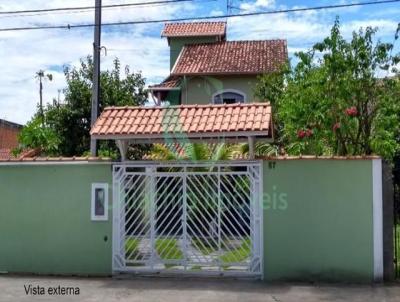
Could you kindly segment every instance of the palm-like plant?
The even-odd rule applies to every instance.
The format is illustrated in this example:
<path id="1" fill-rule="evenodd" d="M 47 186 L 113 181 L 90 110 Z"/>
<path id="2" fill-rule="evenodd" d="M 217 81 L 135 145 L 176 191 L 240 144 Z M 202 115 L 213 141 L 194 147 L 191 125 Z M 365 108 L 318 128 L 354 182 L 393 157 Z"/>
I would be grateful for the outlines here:
<path id="1" fill-rule="evenodd" d="M 257 142 L 255 146 L 255 156 L 278 156 L 280 153 L 279 147 L 277 145 L 263 142 Z M 240 144 L 236 149 L 236 157 L 240 156 L 244 157 L 248 156 L 249 152 L 249 145 L 247 144 Z"/>
<path id="2" fill-rule="evenodd" d="M 223 143 L 219 144 L 212 144 L 190 143 L 186 143 L 181 145 L 175 144 L 154 144 L 150 153 L 150 158 L 160 160 L 189 160 L 193 161 L 206 160 L 214 161 L 227 160 L 232 159 L 238 151 L 236 146 Z"/>
<path id="3" fill-rule="evenodd" d="M 39 70 L 36 74 L 36 76 L 35 76 L 39 81 L 39 95 L 40 99 L 39 104 L 39 111 L 42 125 L 44 128 L 44 122 L 43 103 L 43 80 L 47 80 L 52 81 L 53 79 L 53 75 L 51 74 L 44 74 L 46 73 L 42 70 Z"/>

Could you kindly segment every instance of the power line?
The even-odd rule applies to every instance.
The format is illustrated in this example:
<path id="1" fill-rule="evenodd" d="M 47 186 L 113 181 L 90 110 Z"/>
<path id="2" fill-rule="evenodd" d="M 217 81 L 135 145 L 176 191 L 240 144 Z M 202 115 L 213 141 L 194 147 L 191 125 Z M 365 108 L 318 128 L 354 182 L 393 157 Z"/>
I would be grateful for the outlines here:
<path id="1" fill-rule="evenodd" d="M 68 7 L 60 8 L 38 9 L 27 10 L 7 11 L 0 11 L 0 15 L 12 14 L 31 13 L 53 12 L 60 11 L 86 10 L 91 10 L 96 9 L 96 6 L 84 6 L 80 7 Z M 117 4 L 103 5 L 102 8 L 116 8 L 134 6 L 144 6 L 149 5 L 164 4 L 180 2 L 185 2 L 194 1 L 192 0 L 163 0 L 159 1 L 155 1 L 143 2 L 131 3 Z"/>
<path id="2" fill-rule="evenodd" d="M 11 18 L 31 17 L 49 15 L 59 15 L 74 14 L 87 13 L 91 12 L 92 8 L 88 9 L 75 10 L 67 11 L 62 11 L 44 12 L 40 12 L 28 14 L 20 14 L 16 15 L 12 14 L 8 15 L 1 15 L 1 11 L 0 14 L 0 19 Z M 166 1 L 162 3 L 154 3 L 151 5 L 152 7 L 162 6 L 168 3 L 173 2 L 170 4 L 176 4 L 180 2 L 187 2 L 191 1 L 192 2 L 197 0 L 180 0 L 181 1 Z M 197 1 L 205 2 L 216 1 L 218 0 L 199 0 Z M 108 9 L 115 9 L 120 7 L 108 7 Z M 132 6 L 129 6 L 125 8 L 127 9 L 135 8 Z M 150 6 L 150 5 L 141 5 L 144 6 Z M 148 3 L 152 3 L 150 2 L 145 2 Z"/>
<path id="3" fill-rule="evenodd" d="M 385 0 L 381 1 L 374 1 L 364 2 L 345 4 L 329 5 L 325 6 L 319 6 L 304 8 L 285 9 L 281 10 L 267 11 L 256 12 L 237 14 L 230 14 L 215 16 L 191 17 L 168 19 L 133 21 L 119 22 L 103 23 L 102 26 L 116 26 L 123 25 L 146 24 L 162 23 L 171 22 L 178 22 L 200 20 L 206 20 L 228 18 L 241 17 L 245 17 L 263 15 L 267 15 L 287 13 L 329 9 L 342 8 L 360 6 L 375 5 L 393 3 L 400 2 L 400 0 Z M 0 29 L 0 32 L 13 31 L 38 30 L 43 29 L 64 29 L 81 28 L 94 27 L 95 24 L 69 24 L 65 25 L 52 25 L 46 26 L 26 27 L 4 28 Z"/>

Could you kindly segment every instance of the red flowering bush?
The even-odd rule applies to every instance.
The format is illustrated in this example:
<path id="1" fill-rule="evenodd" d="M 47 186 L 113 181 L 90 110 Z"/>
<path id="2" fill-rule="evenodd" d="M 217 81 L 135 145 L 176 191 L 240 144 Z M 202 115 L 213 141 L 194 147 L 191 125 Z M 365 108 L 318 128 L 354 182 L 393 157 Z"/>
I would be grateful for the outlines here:
<path id="1" fill-rule="evenodd" d="M 353 106 L 349 108 L 348 107 L 345 111 L 345 114 L 351 117 L 354 117 L 358 115 L 358 111 L 356 107 L 357 106 Z"/>
<path id="2" fill-rule="evenodd" d="M 275 138 L 278 149 L 293 155 L 305 154 L 320 155 L 352 155 L 377 154 L 389 159 L 400 149 L 398 140 L 400 131 L 400 74 L 398 68 L 400 61 L 400 54 L 395 54 L 393 44 L 380 42 L 374 37 L 376 30 L 369 27 L 353 33 L 351 41 L 346 41 L 341 34 L 338 19 L 331 30 L 331 34 L 320 43 L 315 44 L 309 51 L 296 53 L 297 65 L 284 67 L 281 71 L 261 77 L 256 89 L 257 96 L 261 99 L 268 99 L 272 104 L 275 126 Z M 387 74 L 392 73 L 398 77 L 377 78 L 376 74 L 382 74 L 382 70 Z"/>
<path id="3" fill-rule="evenodd" d="M 336 130 L 340 129 L 340 123 L 335 123 L 333 126 L 333 131 L 336 132 Z"/>
<path id="4" fill-rule="evenodd" d="M 297 135 L 298 138 L 301 139 L 302 139 L 306 136 L 306 132 L 303 130 L 298 130 Z"/>

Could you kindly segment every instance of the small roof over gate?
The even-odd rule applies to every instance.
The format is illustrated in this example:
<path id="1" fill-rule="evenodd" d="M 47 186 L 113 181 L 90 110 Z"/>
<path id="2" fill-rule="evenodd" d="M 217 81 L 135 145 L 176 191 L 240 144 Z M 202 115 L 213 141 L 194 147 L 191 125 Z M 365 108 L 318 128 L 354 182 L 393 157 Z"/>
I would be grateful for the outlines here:
<path id="1" fill-rule="evenodd" d="M 249 136 L 267 139 L 272 139 L 271 126 L 272 121 L 271 114 L 271 107 L 269 103 L 251 103 L 253 104 L 193 105 L 185 105 L 165 107 L 107 107 L 103 112 L 96 122 L 91 131 L 92 137 L 96 139 L 127 139 L 138 142 L 147 142 L 151 143 L 168 138 L 209 139 L 215 138 L 220 139 L 231 138 L 237 140 L 243 138 L 248 139 Z"/>
<path id="2" fill-rule="evenodd" d="M 235 142 L 242 141 L 249 141 L 249 155 L 254 157 L 254 143 L 257 138 L 267 141 L 273 141 L 271 107 L 269 103 L 253 103 L 249 104 L 233 104 L 185 105 L 165 107 L 106 107 L 93 126 L 90 133 L 93 139 L 102 140 L 116 140 L 123 161 L 129 144 L 174 142 L 183 143 L 190 141 L 231 141 Z"/>

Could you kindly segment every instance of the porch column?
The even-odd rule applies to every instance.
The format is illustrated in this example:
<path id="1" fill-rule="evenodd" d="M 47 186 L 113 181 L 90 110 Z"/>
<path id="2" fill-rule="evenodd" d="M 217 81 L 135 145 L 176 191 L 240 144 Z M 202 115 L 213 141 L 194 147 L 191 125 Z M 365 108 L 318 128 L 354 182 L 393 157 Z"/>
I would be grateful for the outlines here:
<path id="1" fill-rule="evenodd" d="M 249 151 L 249 159 L 254 159 L 255 157 L 254 151 L 255 145 L 255 141 L 254 137 L 250 136 L 248 137 Z"/>
<path id="2" fill-rule="evenodd" d="M 126 161 L 126 158 L 128 146 L 128 141 L 126 140 L 116 140 L 117 145 L 119 149 L 121 156 L 121 161 Z"/>

